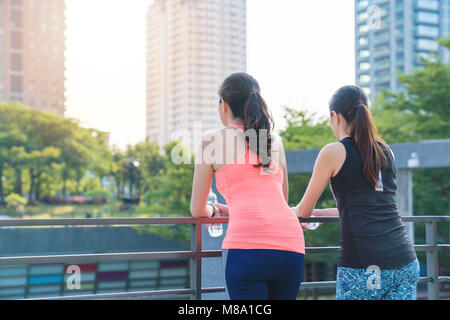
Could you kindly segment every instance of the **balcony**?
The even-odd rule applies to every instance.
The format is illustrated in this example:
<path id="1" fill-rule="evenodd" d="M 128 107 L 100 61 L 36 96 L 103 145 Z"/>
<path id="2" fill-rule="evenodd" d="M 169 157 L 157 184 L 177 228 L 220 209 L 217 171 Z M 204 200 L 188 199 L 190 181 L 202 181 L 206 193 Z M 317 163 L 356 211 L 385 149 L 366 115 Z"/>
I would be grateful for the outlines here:
<path id="1" fill-rule="evenodd" d="M 182 251 L 138 252 L 87 254 L 51 255 L 31 256 L 7 256 L 0 257 L 0 266 L 8 266 L 34 264 L 73 263 L 90 263 L 110 261 L 148 260 L 165 259 L 189 259 L 190 263 L 189 288 L 184 288 L 164 290 L 138 291 L 130 291 L 84 295 L 62 296 L 39 298 L 54 300 L 87 299 L 149 299 L 164 296 L 189 296 L 194 300 L 201 300 L 203 293 L 225 292 L 225 287 L 202 287 L 202 259 L 221 257 L 222 253 L 220 250 L 202 250 L 202 225 L 214 223 L 228 223 L 228 218 L 195 219 L 191 218 L 110 218 L 106 219 L 14 219 L 0 220 L 0 227 L 28 227 L 51 226 L 114 226 L 141 225 L 191 225 L 190 242 L 190 250 Z M 450 282 L 450 276 L 439 276 L 439 270 L 438 251 L 443 250 L 450 250 L 450 244 L 438 244 L 437 223 L 443 223 L 450 224 L 450 216 L 415 216 L 411 217 L 402 217 L 403 222 L 425 223 L 426 239 L 426 244 L 413 246 L 417 252 L 425 252 L 427 275 L 420 278 L 419 283 L 427 283 L 427 299 L 440 299 L 440 284 Z M 318 282 L 305 282 L 301 284 L 302 289 L 335 288 L 336 281 L 322 281 Z M 340 247 L 306 247 L 306 254 L 338 253 Z M 339 218 L 324 217 L 300 220 L 304 222 L 313 222 L 334 223 L 338 222 Z"/>
<path id="2" fill-rule="evenodd" d="M 389 58 L 390 56 L 390 52 L 389 48 L 383 48 L 379 49 L 376 49 L 373 54 L 373 57 L 378 60 L 379 59 L 384 58 L 382 57 Z"/>
<path id="3" fill-rule="evenodd" d="M 377 71 L 388 69 L 390 68 L 390 64 L 388 59 L 387 61 L 381 60 L 383 61 L 377 62 L 374 64 L 374 70 Z"/>

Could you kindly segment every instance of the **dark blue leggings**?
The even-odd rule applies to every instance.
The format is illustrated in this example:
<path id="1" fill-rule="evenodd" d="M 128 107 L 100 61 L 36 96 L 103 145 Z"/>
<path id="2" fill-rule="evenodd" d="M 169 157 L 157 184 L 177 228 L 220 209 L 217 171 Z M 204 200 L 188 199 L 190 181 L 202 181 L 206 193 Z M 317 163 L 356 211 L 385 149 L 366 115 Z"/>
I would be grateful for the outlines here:
<path id="1" fill-rule="evenodd" d="M 259 249 L 229 249 L 223 251 L 224 265 L 224 273 L 227 291 L 231 300 L 295 300 L 298 294 L 302 279 L 304 259 L 303 254 L 288 251 Z"/>

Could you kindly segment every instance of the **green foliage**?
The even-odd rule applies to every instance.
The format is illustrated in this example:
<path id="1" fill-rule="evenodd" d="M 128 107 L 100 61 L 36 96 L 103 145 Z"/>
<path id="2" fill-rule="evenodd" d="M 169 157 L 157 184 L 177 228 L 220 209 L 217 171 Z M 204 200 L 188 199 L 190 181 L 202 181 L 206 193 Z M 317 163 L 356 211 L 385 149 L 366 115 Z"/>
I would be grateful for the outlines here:
<path id="1" fill-rule="evenodd" d="M 331 129 L 328 124 L 328 119 L 322 118 L 315 120 L 317 118 L 315 113 L 310 113 L 306 111 L 299 111 L 285 106 L 285 115 L 284 117 L 287 123 L 287 128 L 280 133 L 280 135 L 283 139 L 285 150 L 295 150 L 314 149 L 321 148 L 327 144 L 336 140 Z"/>
<path id="2" fill-rule="evenodd" d="M 18 103 L 0 103 L 0 178 L 6 175 L 12 179 L 0 179 L 0 198 L 5 199 L 5 191 L 11 190 L 20 195 L 28 194 L 28 202 L 32 204 L 41 199 L 44 195 L 57 193 L 60 189 L 65 196 L 67 182 L 73 178 L 75 188 L 75 194 L 80 194 L 82 181 L 85 177 L 85 173 L 90 169 L 95 170 L 109 148 L 107 144 L 107 135 L 99 131 L 81 127 L 77 120 L 61 117 L 49 112 L 44 112 L 31 109 Z"/>
<path id="3" fill-rule="evenodd" d="M 380 133 L 388 143 L 400 143 L 434 139 L 450 139 L 450 65 L 443 63 L 437 59 L 424 60 L 425 66 L 414 71 L 410 74 L 399 74 L 399 81 L 405 90 L 400 93 L 392 93 L 385 91 L 377 97 L 373 110 L 374 118 Z M 414 215 L 450 215 L 450 209 L 448 205 L 450 184 L 448 178 L 450 174 L 450 167 L 440 169 L 424 169 L 415 171 L 413 177 L 414 189 Z M 450 48 L 450 37 L 439 41 L 440 45 Z"/>
<path id="4" fill-rule="evenodd" d="M 95 199 L 111 199 L 113 196 L 112 192 L 108 189 L 104 188 L 98 188 L 90 190 L 86 194 L 86 196 L 91 197 Z"/>
<path id="5" fill-rule="evenodd" d="M 172 161 L 172 157 L 174 150 L 181 150 L 180 158 L 184 156 L 183 152 L 187 152 L 179 142 L 171 142 L 165 146 L 164 165 L 158 173 L 149 176 L 147 182 L 149 186 L 149 190 L 144 195 L 146 201 L 149 206 L 149 212 L 167 216 L 190 216 L 190 201 L 192 189 L 192 184 L 194 172 L 194 161 L 192 156 L 189 164 L 181 163 L 177 164 Z"/>
<path id="6" fill-rule="evenodd" d="M 400 93 L 392 93 L 385 91 L 377 97 L 373 112 L 379 131 L 388 141 L 395 142 L 400 142 L 448 138 L 450 137 L 450 65 L 437 61 L 425 61 L 425 67 L 418 69 L 407 75 L 403 74 L 399 74 L 399 81 L 404 88 L 404 92 Z"/>
<path id="7" fill-rule="evenodd" d="M 27 202 L 27 200 L 23 197 L 17 194 L 13 193 L 11 193 L 6 197 L 6 201 L 5 199 L 8 208 L 12 208 L 17 209 L 20 205 L 24 206 Z"/>
<path id="8" fill-rule="evenodd" d="M 285 108 L 285 118 L 288 125 L 286 129 L 280 133 L 286 150 L 319 149 L 332 142 L 337 141 L 326 119 L 315 120 L 316 115 L 304 111 L 300 111 L 289 108 Z M 339 226 L 337 223 L 321 225 L 317 230 L 305 232 L 305 243 L 307 247 L 311 247 L 337 245 L 339 241 Z M 289 202 L 290 206 L 294 206 L 298 204 L 305 192 L 312 174 L 289 174 Z M 316 208 L 326 208 L 335 207 L 335 203 L 331 192 L 328 187 L 320 198 L 317 204 Z M 336 258 L 325 254 L 316 254 L 307 257 L 311 262 L 328 261 L 332 262 Z"/>
<path id="9" fill-rule="evenodd" d="M 136 173 L 135 181 L 138 181 L 139 193 L 142 194 L 143 205 L 135 210 L 138 212 L 143 212 L 148 216 L 158 216 L 173 217 L 190 216 L 190 202 L 193 176 L 194 170 L 193 157 L 190 157 L 190 152 L 179 142 L 171 142 L 165 145 L 162 152 L 156 142 L 147 140 L 134 146 L 128 146 L 126 153 L 116 152 L 114 154 L 115 159 L 113 173 L 116 181 L 123 183 L 127 180 L 127 172 L 123 170 L 125 159 L 137 159 L 140 163 L 139 169 Z M 175 239 L 183 243 L 189 242 L 190 236 L 190 226 L 160 226 L 156 227 L 146 226 L 135 227 L 140 232 L 146 232 L 156 234 L 164 238 L 171 239 Z M 178 157 L 182 159 L 184 158 L 191 161 L 190 164 L 178 163 Z"/>

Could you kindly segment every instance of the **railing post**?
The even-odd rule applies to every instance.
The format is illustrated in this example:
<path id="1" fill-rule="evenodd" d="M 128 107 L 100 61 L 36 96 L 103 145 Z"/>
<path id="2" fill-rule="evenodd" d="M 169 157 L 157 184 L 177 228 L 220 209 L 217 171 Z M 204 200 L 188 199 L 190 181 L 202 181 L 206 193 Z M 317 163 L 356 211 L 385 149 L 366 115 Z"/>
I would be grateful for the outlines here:
<path id="1" fill-rule="evenodd" d="M 397 192 L 397 203 L 399 212 L 401 216 L 406 216 L 408 217 L 413 216 L 413 194 L 412 169 L 398 169 L 397 172 L 397 183 L 398 187 Z M 414 222 L 405 223 L 406 227 L 407 234 L 410 239 L 412 244 L 415 245 L 414 226 Z"/>
<path id="2" fill-rule="evenodd" d="M 431 250 L 426 252 L 427 276 L 432 278 L 432 282 L 428 282 L 427 286 L 428 300 L 439 300 L 439 274 L 437 236 L 437 224 L 435 220 L 431 222 L 426 222 L 426 244 L 433 247 Z"/>
<path id="3" fill-rule="evenodd" d="M 202 240 L 202 225 L 197 219 L 195 224 L 191 225 L 191 251 L 195 251 L 195 257 L 191 259 L 190 268 L 190 278 L 191 288 L 193 291 L 191 298 L 193 300 L 201 300 L 202 281 L 201 283 L 202 272 L 201 267 L 202 263 L 201 259 L 202 249 L 201 238 Z"/>

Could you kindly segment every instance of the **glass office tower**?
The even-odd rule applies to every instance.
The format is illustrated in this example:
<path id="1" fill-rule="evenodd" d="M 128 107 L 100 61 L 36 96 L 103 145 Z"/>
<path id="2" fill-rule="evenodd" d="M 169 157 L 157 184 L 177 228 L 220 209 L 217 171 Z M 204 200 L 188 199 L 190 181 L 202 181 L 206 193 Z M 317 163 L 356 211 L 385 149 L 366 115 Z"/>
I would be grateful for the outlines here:
<path id="1" fill-rule="evenodd" d="M 409 73 L 413 70 L 423 65 L 420 58 L 436 54 L 443 62 L 449 62 L 449 51 L 440 47 L 436 40 L 448 36 L 450 29 L 449 19 L 450 9 L 450 0 L 355 0 L 356 52 L 356 81 L 359 86 L 363 87 L 373 102 L 381 87 L 394 92 L 401 90 L 397 78 L 398 71 L 405 73 Z"/>

